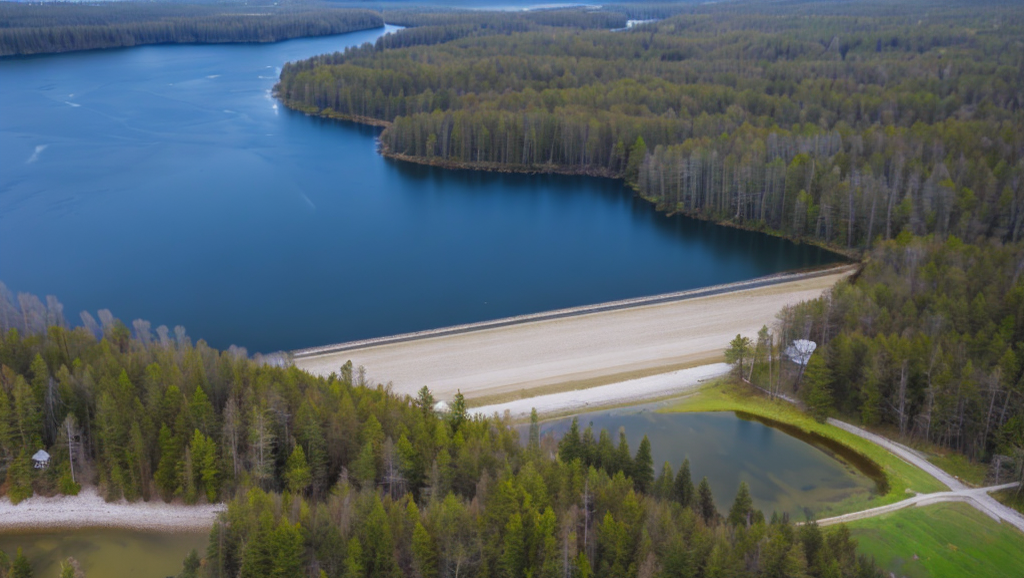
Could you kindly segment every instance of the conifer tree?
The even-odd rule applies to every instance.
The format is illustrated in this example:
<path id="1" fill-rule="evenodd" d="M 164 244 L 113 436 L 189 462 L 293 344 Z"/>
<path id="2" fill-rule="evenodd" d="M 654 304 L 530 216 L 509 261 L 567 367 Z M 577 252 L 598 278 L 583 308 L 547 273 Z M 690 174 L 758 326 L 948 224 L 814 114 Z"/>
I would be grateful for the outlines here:
<path id="1" fill-rule="evenodd" d="M 690 463 L 688 459 L 684 459 L 683 463 L 675 478 L 673 493 L 674 499 L 679 502 L 682 506 L 687 507 L 692 506 L 694 489 L 690 469 Z"/>
<path id="2" fill-rule="evenodd" d="M 363 552 L 358 537 L 354 536 L 348 541 L 344 578 L 367 578 L 363 560 Z"/>
<path id="3" fill-rule="evenodd" d="M 32 578 L 33 572 L 30 562 L 24 554 L 22 548 L 18 547 L 16 555 L 11 568 L 11 578 Z"/>
<path id="4" fill-rule="evenodd" d="M 823 355 L 819 353 L 811 356 L 806 368 L 803 378 L 804 382 L 802 390 L 804 392 L 805 400 L 812 414 L 820 422 L 824 422 L 831 413 L 833 408 L 833 402 L 831 390 L 832 375 L 824 359 Z"/>
<path id="5" fill-rule="evenodd" d="M 625 430 L 624 428 L 620 427 L 619 434 L 619 442 L 617 448 L 614 467 L 609 472 L 610 475 L 620 471 L 627 476 L 632 476 L 632 469 L 633 461 L 630 452 Z"/>
<path id="6" fill-rule="evenodd" d="M 578 418 L 573 417 L 569 430 L 562 438 L 559 442 L 558 450 L 559 458 L 562 462 L 567 464 L 576 459 L 582 459 L 581 452 L 581 446 L 582 446 L 579 429 Z"/>
<path id="7" fill-rule="evenodd" d="M 423 578 L 436 578 L 438 573 L 435 544 L 433 539 L 422 524 L 418 520 L 413 530 L 412 545 L 414 565 L 419 574 Z"/>
<path id="8" fill-rule="evenodd" d="M 297 443 L 287 461 L 285 478 L 289 492 L 297 494 L 302 493 L 308 488 L 312 480 L 310 468 L 306 460 L 305 453 L 300 444 Z"/>
<path id="9" fill-rule="evenodd" d="M 740 483 L 736 497 L 728 516 L 728 523 L 735 526 L 745 524 L 747 521 L 748 514 L 752 514 L 753 510 L 752 500 L 747 483 L 745 481 Z"/>
<path id="10" fill-rule="evenodd" d="M 697 487 L 697 512 L 707 525 L 711 525 L 718 517 L 718 512 L 715 505 L 711 488 L 707 478 L 705 476 Z"/>
<path id="11" fill-rule="evenodd" d="M 632 470 L 634 483 L 638 491 L 645 493 L 649 492 L 652 486 L 654 478 L 653 458 L 651 452 L 651 446 L 648 437 L 645 435 L 639 445 L 633 464 Z"/>
<path id="12" fill-rule="evenodd" d="M 501 575 L 507 578 L 516 578 L 522 576 L 526 562 L 525 558 L 526 540 L 522 517 L 519 512 L 515 512 L 509 518 L 505 527 L 504 539 L 500 564 Z"/>

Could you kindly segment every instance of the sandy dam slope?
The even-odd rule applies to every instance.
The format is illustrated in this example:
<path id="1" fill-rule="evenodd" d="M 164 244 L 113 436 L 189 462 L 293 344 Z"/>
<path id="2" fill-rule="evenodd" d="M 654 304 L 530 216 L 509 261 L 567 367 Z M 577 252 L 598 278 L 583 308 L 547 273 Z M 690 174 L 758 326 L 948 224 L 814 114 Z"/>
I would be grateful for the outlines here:
<path id="1" fill-rule="evenodd" d="M 777 276 L 717 287 L 545 313 L 405 335 L 294 351 L 295 366 L 322 376 L 338 370 L 348 360 L 365 367 L 374 382 L 391 383 L 395 392 L 411 394 L 426 384 L 438 399 L 450 400 L 458 389 L 469 399 L 486 397 L 489 402 L 504 397 L 527 397 L 556 390 L 593 386 L 720 361 L 727 343 L 739 333 L 752 337 L 764 325 L 771 325 L 782 306 L 814 298 L 855 271 L 852 265 L 821 272 Z"/>

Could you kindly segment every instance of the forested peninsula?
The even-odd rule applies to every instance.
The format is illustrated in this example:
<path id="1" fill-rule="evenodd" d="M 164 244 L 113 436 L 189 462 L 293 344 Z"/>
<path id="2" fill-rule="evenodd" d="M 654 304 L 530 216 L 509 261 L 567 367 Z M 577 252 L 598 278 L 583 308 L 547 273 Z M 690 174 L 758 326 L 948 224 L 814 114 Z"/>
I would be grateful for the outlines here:
<path id="1" fill-rule="evenodd" d="M 917 235 L 953 235 L 971 241 L 984 237 L 1016 242 L 1024 231 L 1022 81 L 1024 17 L 1018 6 L 989 2 L 967 5 L 916 2 L 886 3 L 743 2 L 665 7 L 662 20 L 618 31 L 594 29 L 594 15 L 586 10 L 567 11 L 554 23 L 532 14 L 452 14 L 444 21 L 432 15 L 407 14 L 401 21 L 412 27 L 359 48 L 286 65 L 276 92 L 287 106 L 310 113 L 387 124 L 380 138 L 384 154 L 423 163 L 493 170 L 563 172 L 620 177 L 664 210 L 772 232 L 857 253 L 906 229 Z M 630 18 L 635 8 L 609 6 Z"/>
<path id="2" fill-rule="evenodd" d="M 147 3 L 140 2 L 62 3 L 25 4 L 13 2 L 0 2 L 0 56 L 39 54 L 154 44 L 196 44 L 274 42 L 292 38 L 338 34 L 383 26 L 383 19 L 377 11 L 306 5 L 284 7 L 276 5 Z"/>
<path id="3" fill-rule="evenodd" d="M 424 387 L 416 398 L 396 395 L 347 364 L 325 379 L 283 365 L 279 357 L 248 358 L 243 350 L 216 351 L 201 341 L 193 343 L 183 328 L 153 327 L 138 319 L 130 329 L 104 309 L 97 320 L 84 312 L 81 327 L 70 327 L 59 301 L 20 293 L 16 299 L 0 285 L 0 449 L 5 495 L 15 502 L 34 494 L 76 494 L 82 484 L 94 485 L 109 499 L 229 502 L 212 529 L 208 549 L 187 558 L 182 576 L 263 578 L 309 576 L 343 578 L 491 576 L 495 577 L 754 576 L 796 576 L 870 578 L 882 576 L 871 560 L 856 555 L 856 545 L 844 527 L 796 526 L 786 518 L 755 510 L 744 484 L 732 504 L 716 504 L 707 479 L 693 480 L 688 462 L 664 465 L 657 474 L 646 436 L 632 453 L 625 434 L 596 433 L 577 424 L 560 441 L 541 435 L 535 414 L 526 444 L 509 420 L 470 416 L 460 393 L 447 414 L 435 413 L 433 395 Z M 33 470 L 29 457 L 42 446 L 51 449 L 52 463 L 44 470 Z"/>

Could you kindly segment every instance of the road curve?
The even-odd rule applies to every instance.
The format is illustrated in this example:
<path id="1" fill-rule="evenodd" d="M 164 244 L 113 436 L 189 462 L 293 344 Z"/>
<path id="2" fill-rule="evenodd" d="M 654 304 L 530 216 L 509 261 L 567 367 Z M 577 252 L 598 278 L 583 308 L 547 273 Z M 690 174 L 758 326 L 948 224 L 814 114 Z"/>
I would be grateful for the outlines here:
<path id="1" fill-rule="evenodd" d="M 814 298 L 854 271 L 854 265 L 824 271 L 774 277 L 688 292 L 559 311 L 395 337 L 292 352 L 296 367 L 322 376 L 338 370 L 348 360 L 365 367 L 373 381 L 391 384 L 397 394 L 412 394 L 426 384 L 438 399 L 450 399 L 459 389 L 469 398 L 495 394 L 528 396 L 549 385 L 598 385 L 718 361 L 729 340 L 741 333 L 753 337 L 762 325 L 771 324 L 781 307 Z"/>
<path id="2" fill-rule="evenodd" d="M 819 521 L 819 524 L 834 523 L 875 516 L 913 505 L 924 505 L 947 501 L 965 501 L 995 520 L 1009 523 L 1024 533 L 1024 516 L 1015 510 L 999 502 L 988 493 L 994 491 L 1014 487 L 1016 483 L 977 489 L 970 488 L 908 447 L 873 433 L 833 418 L 829 418 L 828 423 L 879 445 L 903 460 L 921 469 L 949 487 L 951 491 L 919 495 L 894 504 Z"/>
<path id="3" fill-rule="evenodd" d="M 964 489 L 955 491 L 920 494 L 902 501 L 866 510 L 823 519 L 816 521 L 821 526 L 825 526 L 874 517 L 912 506 L 924 506 L 937 503 L 958 501 L 967 503 L 997 521 L 1005 521 L 1024 533 L 1024 520 L 1019 513 L 1001 504 L 989 495 L 992 492 L 1015 487 L 1019 484 L 1015 482 L 996 486 L 973 489 Z"/>
<path id="4" fill-rule="evenodd" d="M 830 417 L 827 422 L 832 425 L 879 445 L 903 460 L 923 470 L 945 485 L 953 492 L 969 489 L 966 485 L 929 461 L 918 453 L 910 448 L 884 437 L 847 423 Z"/>

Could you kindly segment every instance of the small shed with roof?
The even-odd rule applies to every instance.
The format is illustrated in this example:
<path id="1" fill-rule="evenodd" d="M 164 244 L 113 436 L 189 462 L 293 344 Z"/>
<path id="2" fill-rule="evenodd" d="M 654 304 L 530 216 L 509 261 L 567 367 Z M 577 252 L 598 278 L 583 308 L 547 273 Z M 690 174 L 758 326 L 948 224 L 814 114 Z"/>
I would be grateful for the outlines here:
<path id="1" fill-rule="evenodd" d="M 51 457 L 46 451 L 41 449 L 34 454 L 31 458 L 35 469 L 43 469 L 48 467 Z"/>

